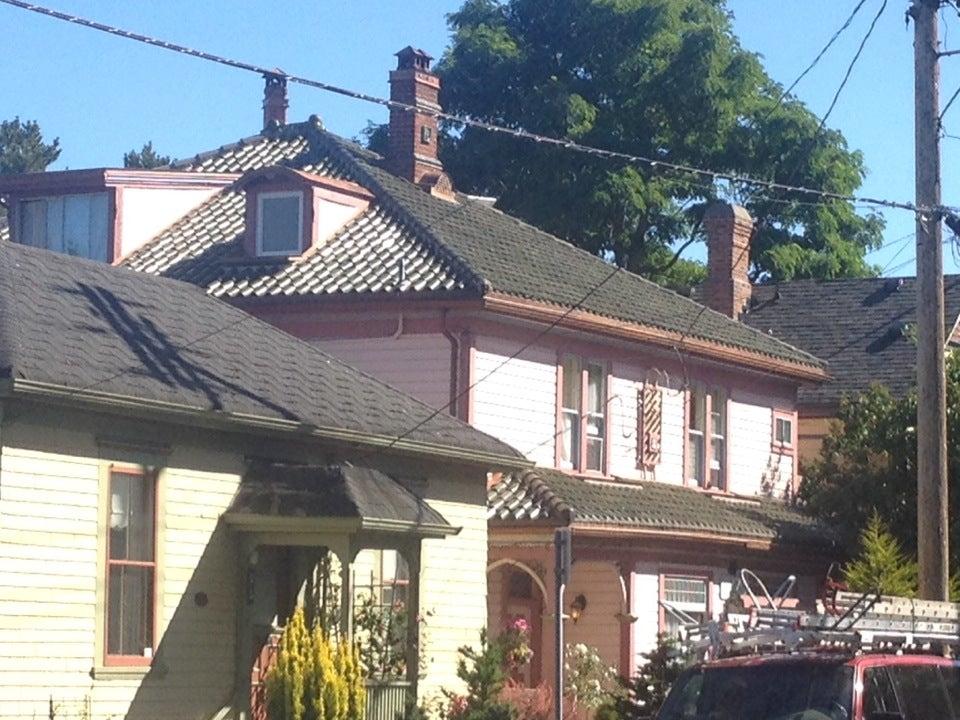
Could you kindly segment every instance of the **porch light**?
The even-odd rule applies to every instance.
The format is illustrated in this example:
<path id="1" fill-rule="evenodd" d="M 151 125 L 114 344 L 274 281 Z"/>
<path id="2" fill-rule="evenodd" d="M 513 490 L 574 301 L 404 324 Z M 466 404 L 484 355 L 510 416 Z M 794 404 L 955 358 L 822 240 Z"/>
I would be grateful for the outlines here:
<path id="1" fill-rule="evenodd" d="M 570 617 L 576 625 L 579 620 L 587 605 L 587 600 L 584 594 L 578 594 L 571 603 L 570 610 Z"/>

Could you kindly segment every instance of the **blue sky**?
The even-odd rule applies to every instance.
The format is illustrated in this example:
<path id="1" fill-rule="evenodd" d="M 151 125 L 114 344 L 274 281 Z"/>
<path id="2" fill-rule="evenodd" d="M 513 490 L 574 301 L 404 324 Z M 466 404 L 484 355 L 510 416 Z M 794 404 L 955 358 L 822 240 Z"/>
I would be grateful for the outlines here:
<path id="1" fill-rule="evenodd" d="M 47 135 L 59 137 L 64 150 L 56 169 L 120 165 L 123 153 L 149 139 L 163 153 L 181 158 L 258 132 L 262 83 L 258 77 L 70 25 L 7 6 L 0 6 L 0 27 L 5 28 L 4 82 L 0 84 L 0 118 L 37 119 Z M 439 56 L 449 40 L 444 16 L 459 6 L 458 0 L 287 0 L 281 5 L 273 0 L 166 0 L 162 2 L 48 0 L 51 7 L 201 49 L 377 95 L 387 94 L 387 73 L 397 49 L 411 43 Z M 903 22 L 907 0 L 890 0 L 828 124 L 843 131 L 851 147 L 863 151 L 870 172 L 860 192 L 864 195 L 910 201 L 913 196 L 913 112 L 912 31 Z M 762 55 L 769 74 L 789 85 L 849 14 L 855 0 L 728 0 L 742 45 Z M 868 0 L 854 23 L 795 92 L 815 113 L 823 113 L 881 0 Z M 290 119 L 300 120 L 316 112 L 334 132 L 354 137 L 369 120 L 384 121 L 384 109 L 299 86 L 290 86 Z M 912 214 L 887 209 L 887 246 L 869 257 L 880 266 L 891 265 L 888 274 L 913 274 L 913 240 L 896 241 L 914 230 Z M 960 206 L 960 140 L 943 140 L 944 203 Z M 943 60 L 943 100 L 960 84 L 960 56 Z M 948 48 L 960 48 L 960 17 L 944 10 L 942 30 Z M 945 118 L 947 131 L 960 136 L 960 100 Z M 953 273 L 960 269 L 947 245 L 944 266 Z"/>

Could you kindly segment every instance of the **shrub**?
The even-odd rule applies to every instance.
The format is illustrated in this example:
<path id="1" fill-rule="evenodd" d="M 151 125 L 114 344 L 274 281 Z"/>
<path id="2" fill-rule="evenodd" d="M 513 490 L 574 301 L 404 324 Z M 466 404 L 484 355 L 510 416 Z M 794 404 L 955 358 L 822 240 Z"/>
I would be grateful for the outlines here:
<path id="1" fill-rule="evenodd" d="M 310 633 L 307 629 L 302 608 L 297 608 L 285 628 L 279 644 L 276 662 L 267 675 L 266 682 L 268 714 L 271 720 L 364 720 L 365 698 L 364 680 L 355 649 L 344 641 L 333 647 L 319 624 Z"/>
<path id="2" fill-rule="evenodd" d="M 566 649 L 565 668 L 565 690 L 577 706 L 590 710 L 595 710 L 608 700 L 610 693 L 616 689 L 616 670 L 605 663 L 596 649 L 585 644 L 579 643 L 574 645 L 568 645 Z"/>
<path id="3" fill-rule="evenodd" d="M 877 511 L 873 511 L 866 526 L 860 534 L 858 556 L 844 568 L 844 579 L 851 590 L 862 592 L 878 592 L 885 594 L 912 597 L 916 596 L 918 581 L 918 572 L 917 563 L 904 552 L 899 542 L 893 535 Z"/>
<path id="4" fill-rule="evenodd" d="M 505 668 L 506 660 L 502 643 L 496 642 L 489 642 L 485 631 L 481 631 L 479 650 L 464 645 L 459 651 L 457 674 L 466 687 L 466 693 L 462 695 L 445 691 L 448 702 L 447 717 L 457 720 L 516 720 L 517 714 L 515 709 L 500 698 L 507 679 Z"/>
<path id="5" fill-rule="evenodd" d="M 617 716 L 622 720 L 639 720 L 653 716 L 663 703 L 670 688 L 686 666 L 677 642 L 666 634 L 660 634 L 655 649 L 641 656 L 645 661 L 633 678 L 620 680 L 623 692 L 613 703 Z"/>

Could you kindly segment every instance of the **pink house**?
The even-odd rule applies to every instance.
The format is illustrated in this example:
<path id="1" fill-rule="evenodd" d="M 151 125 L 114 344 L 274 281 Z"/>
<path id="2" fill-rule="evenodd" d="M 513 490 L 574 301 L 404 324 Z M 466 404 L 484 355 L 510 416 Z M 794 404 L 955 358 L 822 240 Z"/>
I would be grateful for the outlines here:
<path id="1" fill-rule="evenodd" d="M 63 172 L 2 180 L 0 190 L 13 209 L 12 240 L 34 244 L 37 219 L 60 224 L 60 250 L 106 243 L 97 257 L 141 271 L 187 280 L 420 399 L 506 442 L 536 463 L 534 471 L 490 479 L 487 611 L 493 632 L 518 615 L 530 620 L 536 654 L 525 679 L 534 684 L 552 676 L 553 533 L 560 525 L 572 528 L 574 568 L 565 608 L 568 641 L 589 643 L 624 674 L 631 674 L 660 631 L 674 630 L 678 621 L 662 602 L 698 618 L 712 617 L 731 594 L 740 569 L 748 566 L 767 580 L 797 574 L 800 601 L 811 603 L 834 552 L 831 535 L 791 505 L 797 485 L 797 388 L 827 378 L 820 360 L 738 321 L 750 294 L 746 257 L 753 222 L 743 209 L 719 204 L 706 212 L 711 277 L 705 289 L 708 308 L 622 270 L 495 209 L 491 199 L 458 194 L 438 161 L 436 120 L 396 110 L 391 114 L 389 156 L 384 158 L 325 131 L 318 118 L 286 125 L 282 78 L 268 78 L 263 132 L 177 164 L 167 171 L 89 171 L 97 181 L 75 192 L 106 194 L 107 238 L 92 220 L 98 209 L 55 212 L 57 205 L 82 204 Z M 436 109 L 439 84 L 425 52 L 403 49 L 389 81 L 394 99 Z M 126 219 L 131 192 L 157 193 L 141 215 Z M 451 557 L 451 582 L 455 582 L 457 559 Z"/>

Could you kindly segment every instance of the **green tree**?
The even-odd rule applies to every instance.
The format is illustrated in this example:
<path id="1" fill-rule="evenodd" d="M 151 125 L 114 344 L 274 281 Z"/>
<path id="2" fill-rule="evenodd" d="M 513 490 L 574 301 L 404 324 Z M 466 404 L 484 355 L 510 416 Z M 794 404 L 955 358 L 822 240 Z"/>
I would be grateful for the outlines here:
<path id="1" fill-rule="evenodd" d="M 677 642 L 665 634 L 660 634 L 653 650 L 642 654 L 643 662 L 635 676 L 629 680 L 621 678 L 622 692 L 613 700 L 617 717 L 623 720 L 640 720 L 654 716 L 664 701 L 669 690 L 686 666 Z"/>
<path id="2" fill-rule="evenodd" d="M 460 695 L 444 691 L 450 703 L 448 717 L 458 720 L 515 720 L 517 714 L 513 706 L 501 700 L 501 693 L 507 680 L 506 659 L 503 645 L 497 641 L 489 642 L 486 633 L 482 629 L 479 648 L 464 646 L 459 649 L 457 675 L 465 687 L 465 695 Z"/>
<path id="3" fill-rule="evenodd" d="M 866 526 L 860 533 L 858 555 L 844 567 L 844 579 L 851 590 L 859 592 L 876 592 L 907 597 L 915 597 L 918 584 L 918 569 L 916 561 L 904 552 L 899 542 L 875 509 Z"/>
<path id="4" fill-rule="evenodd" d="M 12 120 L 0 122 L 0 174 L 17 174 L 43 171 L 59 157 L 61 151 L 57 137 L 50 143 L 45 143 L 40 127 L 36 121 L 21 121 L 18 116 Z"/>
<path id="5" fill-rule="evenodd" d="M 809 510 L 838 529 L 846 546 L 854 549 L 860 531 L 868 526 L 874 513 L 879 514 L 907 554 L 916 555 L 917 503 L 916 393 L 896 399 L 885 387 L 875 386 L 863 394 L 843 401 L 837 419 L 824 443 L 820 458 L 804 469 L 804 480 L 800 490 L 800 499 Z M 950 553 L 955 571 L 960 559 L 960 489 L 956 486 L 960 473 L 960 395 L 960 353 L 952 352 L 947 357 L 947 407 L 950 496 Z"/>
<path id="6" fill-rule="evenodd" d="M 861 153 L 850 151 L 840 132 L 819 128 L 819 120 L 793 96 L 778 102 L 783 89 L 766 74 L 757 55 L 743 49 L 734 34 L 724 0 L 468 0 L 448 18 L 453 40 L 436 68 L 443 81 L 441 100 L 447 112 L 617 151 L 847 193 L 857 190 L 866 174 Z M 767 193 L 751 195 L 705 178 L 630 165 L 468 127 L 448 126 L 440 148 L 444 163 L 459 189 L 498 197 L 500 208 L 632 270 L 677 286 L 702 279 L 702 270 L 673 260 L 678 250 L 703 238 L 699 220 L 707 202 L 721 197 L 744 203 L 759 223 L 751 251 L 753 276 L 776 278 L 862 276 L 876 272 L 864 259 L 865 251 L 879 243 L 883 226 L 880 216 L 859 216 L 848 202 L 813 205 L 785 200 L 810 200 Z"/>
<path id="7" fill-rule="evenodd" d="M 132 150 L 124 154 L 123 159 L 123 166 L 126 168 L 137 168 L 148 169 L 169 166 L 171 162 L 171 158 L 157 153 L 153 147 L 152 141 L 147 141 L 139 151 Z"/>

